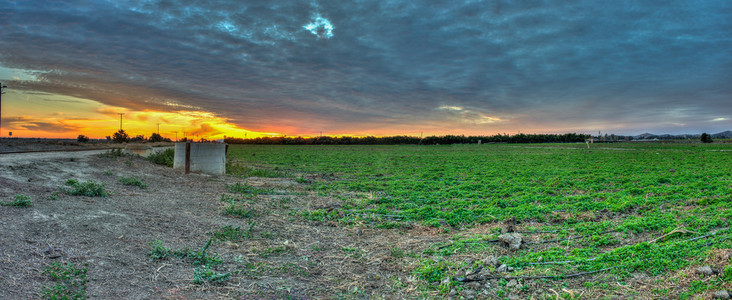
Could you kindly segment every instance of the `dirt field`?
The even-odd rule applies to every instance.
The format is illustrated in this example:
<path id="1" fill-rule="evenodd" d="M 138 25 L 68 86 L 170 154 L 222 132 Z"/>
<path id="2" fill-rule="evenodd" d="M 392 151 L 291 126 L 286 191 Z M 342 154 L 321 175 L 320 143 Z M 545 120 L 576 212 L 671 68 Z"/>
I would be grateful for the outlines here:
<path id="1" fill-rule="evenodd" d="M 399 298 L 410 292 L 394 282 L 410 282 L 404 263 L 389 252 L 396 247 L 418 251 L 430 243 L 445 240 L 430 228 L 412 228 L 406 236 L 394 230 L 339 227 L 305 221 L 288 215 L 295 207 L 324 207 L 338 203 L 304 192 L 293 196 L 271 195 L 248 205 L 257 214 L 245 219 L 222 215 L 222 196 L 230 184 L 247 181 L 248 185 L 297 191 L 299 185 L 289 179 L 240 178 L 192 174 L 153 164 L 139 157 L 101 158 L 98 151 L 0 154 L 0 200 L 8 202 L 17 194 L 31 196 L 31 207 L 0 206 L 0 268 L 4 276 L 0 277 L 0 299 L 25 299 L 38 298 L 43 289 L 56 284 L 42 270 L 56 261 L 87 267 L 87 295 L 92 298 L 142 299 L 283 298 L 330 298 L 339 294 Z M 193 283 L 195 265 L 178 258 L 150 259 L 151 242 L 158 240 L 171 249 L 202 249 L 214 231 L 227 225 L 251 228 L 251 238 L 238 241 L 214 242 L 208 251 L 219 255 L 225 263 L 218 270 L 241 270 L 224 283 Z M 111 195 L 106 197 L 72 196 L 56 192 L 71 178 L 81 181 L 93 180 L 104 183 Z M 138 178 L 149 186 L 145 189 L 121 184 L 117 179 L 122 176 Z"/>
<path id="2" fill-rule="evenodd" d="M 300 210 L 341 209 L 340 200 L 320 195 L 294 178 L 315 178 L 316 174 L 303 174 L 290 178 L 244 178 L 191 174 L 154 164 L 140 157 L 100 157 L 106 150 L 89 151 L 0 154 L 0 201 L 9 202 L 17 195 L 31 196 L 32 205 L 28 207 L 0 206 L 0 299 L 32 299 L 41 297 L 43 292 L 59 283 L 42 271 L 56 262 L 87 268 L 86 296 L 97 299 L 294 299 L 372 298 L 383 299 L 419 298 L 444 298 L 415 277 L 412 272 L 424 257 L 422 253 L 426 248 L 449 243 L 457 235 L 484 234 L 501 230 L 506 224 L 487 224 L 447 231 L 443 229 L 405 223 L 402 228 L 380 229 L 368 224 L 347 225 L 329 221 L 310 221 L 296 214 Z M 608 274 L 600 273 L 559 281 L 499 282 L 495 280 L 466 283 L 463 290 L 450 293 L 448 297 L 495 298 L 498 285 L 512 286 L 504 296 L 513 299 L 537 298 L 542 299 L 561 294 L 577 298 L 654 298 L 655 289 L 668 289 L 671 297 L 687 290 L 691 281 L 701 278 L 694 269 L 700 265 L 724 266 L 732 251 L 716 251 L 709 260 L 677 272 L 666 278 L 656 278 L 641 274 L 621 284 Z M 206 251 L 208 257 L 218 257 L 222 263 L 209 268 L 216 273 L 230 275 L 222 282 L 208 281 L 196 282 L 197 271 L 206 270 L 189 259 L 172 256 L 161 259 L 152 259 L 153 241 L 173 251 L 183 249 L 201 251 L 215 232 L 225 226 L 240 227 L 246 231 L 246 238 L 214 241 Z M 229 191 L 228 186 L 239 183 L 276 192 L 248 197 L 237 204 L 250 213 L 242 218 L 221 214 L 228 204 L 221 201 L 222 196 L 241 197 Z M 101 181 L 110 195 L 106 197 L 71 196 L 59 191 L 68 179 Z M 513 253 L 503 247 L 495 247 L 491 255 L 456 255 L 450 259 L 487 262 Z M 585 283 L 591 281 L 606 282 L 614 287 L 613 294 L 585 288 Z M 135 177 L 146 184 L 147 188 L 123 185 L 119 177 Z M 702 298 L 711 298 L 713 290 L 701 293 Z M 651 236 L 636 236 L 636 240 L 649 240 Z"/>

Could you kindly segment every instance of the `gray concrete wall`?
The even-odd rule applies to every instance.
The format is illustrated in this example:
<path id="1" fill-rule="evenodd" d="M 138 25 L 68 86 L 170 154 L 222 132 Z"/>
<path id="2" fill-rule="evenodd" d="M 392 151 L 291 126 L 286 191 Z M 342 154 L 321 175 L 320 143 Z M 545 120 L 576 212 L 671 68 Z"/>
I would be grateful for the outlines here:
<path id="1" fill-rule="evenodd" d="M 191 143 L 190 156 L 190 171 L 216 175 L 221 175 L 225 174 L 225 156 L 226 144 L 222 143 Z M 176 143 L 175 146 L 174 165 L 174 169 L 185 168 L 185 155 L 186 143 Z"/>

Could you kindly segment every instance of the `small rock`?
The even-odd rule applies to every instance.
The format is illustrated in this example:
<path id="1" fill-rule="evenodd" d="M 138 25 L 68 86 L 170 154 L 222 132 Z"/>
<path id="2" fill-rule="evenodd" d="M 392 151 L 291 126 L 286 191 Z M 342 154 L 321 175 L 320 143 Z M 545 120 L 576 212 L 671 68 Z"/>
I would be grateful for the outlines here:
<path id="1" fill-rule="evenodd" d="M 714 299 L 730 299 L 731 297 L 728 291 L 726 290 L 721 290 L 719 291 L 715 291 L 713 295 Z"/>
<path id="2" fill-rule="evenodd" d="M 505 272 L 506 272 L 507 268 L 507 265 L 503 264 L 502 264 L 495 270 L 500 273 Z"/>
<path id="3" fill-rule="evenodd" d="M 708 275 L 712 275 L 716 273 L 711 267 L 707 265 L 708 266 L 703 266 L 696 269 L 696 272 L 700 274 Z"/>
<path id="4" fill-rule="evenodd" d="M 473 281 L 466 284 L 466 287 L 473 290 L 477 290 L 481 288 L 481 283 L 477 281 Z"/>
<path id="5" fill-rule="evenodd" d="M 517 250 L 520 249 L 522 242 L 522 238 L 521 234 L 517 233 L 508 233 L 502 235 L 498 237 L 498 240 L 509 247 L 509 249 L 513 250 Z"/>
<path id="6" fill-rule="evenodd" d="M 514 270 L 514 268 L 512 267 L 507 267 L 507 272 L 513 272 Z"/>
<path id="7" fill-rule="evenodd" d="M 511 279 L 506 285 L 507 288 L 511 288 L 515 287 L 518 283 L 516 279 Z"/>
<path id="8" fill-rule="evenodd" d="M 475 299 L 477 295 L 477 294 L 474 290 L 468 289 L 467 289 L 463 291 L 462 294 L 466 299 Z"/>
<path id="9" fill-rule="evenodd" d="M 441 283 L 446 285 L 449 284 L 450 284 L 451 280 L 451 278 L 449 277 L 446 278 L 441 281 Z"/>
<path id="10" fill-rule="evenodd" d="M 498 265 L 498 260 L 495 256 L 491 255 L 489 255 L 483 259 L 482 262 L 483 263 L 485 267 L 494 267 Z"/>
<path id="11" fill-rule="evenodd" d="M 474 264 L 475 260 L 471 258 L 469 258 L 465 260 L 466 265 L 469 267 L 470 267 Z"/>
<path id="12" fill-rule="evenodd" d="M 455 289 L 451 289 L 448 295 L 448 299 L 455 299 L 457 296 L 457 291 Z"/>

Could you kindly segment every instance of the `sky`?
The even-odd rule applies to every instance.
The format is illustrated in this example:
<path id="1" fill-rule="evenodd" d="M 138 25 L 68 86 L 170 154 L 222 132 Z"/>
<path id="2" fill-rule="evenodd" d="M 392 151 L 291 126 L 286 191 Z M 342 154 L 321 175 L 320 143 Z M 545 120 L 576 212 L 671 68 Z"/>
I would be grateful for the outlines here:
<path id="1" fill-rule="evenodd" d="M 1 137 L 75 137 L 79 134 L 101 139 L 120 129 L 120 113 L 123 129 L 134 136 L 157 132 L 168 137 L 251 137 L 271 135 L 303 136 L 330 135 L 491 135 L 499 133 L 610 133 L 628 135 L 644 133 L 714 133 L 732 129 L 732 1 L 702 0 L 588 1 L 441 0 L 317 1 L 67 0 L 22 1 L 0 0 L 0 82 L 8 86 L 2 98 Z"/>

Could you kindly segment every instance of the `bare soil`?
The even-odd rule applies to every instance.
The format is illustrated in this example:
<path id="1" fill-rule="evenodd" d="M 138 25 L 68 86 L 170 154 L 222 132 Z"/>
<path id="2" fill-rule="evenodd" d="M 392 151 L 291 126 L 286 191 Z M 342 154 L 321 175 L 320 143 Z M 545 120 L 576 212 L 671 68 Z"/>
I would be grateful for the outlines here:
<path id="1" fill-rule="evenodd" d="M 85 266 L 88 271 L 87 295 L 92 298 L 109 299 L 206 299 L 331 298 L 339 294 L 397 298 L 408 297 L 410 290 L 392 283 L 415 281 L 409 275 L 409 264 L 391 254 L 390 249 L 397 248 L 420 251 L 433 242 L 444 240 L 434 228 L 415 227 L 406 232 L 341 226 L 335 224 L 307 221 L 292 215 L 293 209 L 337 205 L 337 201 L 302 191 L 302 185 L 289 178 L 243 178 L 189 174 L 151 163 L 139 157 L 102 158 L 97 155 L 105 150 L 92 151 L 1 154 L 0 159 L 0 201 L 11 202 L 15 195 L 22 194 L 32 197 L 32 207 L 0 206 L 0 299 L 37 299 L 43 289 L 56 283 L 43 274 L 43 269 L 56 262 Z M 202 249 L 215 230 L 227 225 L 249 228 L 253 224 L 251 238 L 233 242 L 214 242 L 207 252 L 219 254 L 225 264 L 217 268 L 220 272 L 242 270 L 223 283 L 193 283 L 194 265 L 176 257 L 153 261 L 149 254 L 152 241 L 158 240 L 171 249 Z M 245 219 L 222 215 L 221 195 L 227 193 L 227 185 L 237 183 L 288 191 L 287 195 L 267 195 L 246 205 L 256 213 L 253 217 Z M 111 195 L 106 197 L 72 196 L 56 192 L 71 178 L 81 181 L 94 180 L 105 184 Z M 148 188 L 122 185 L 118 180 L 121 176 L 139 178 Z"/>

